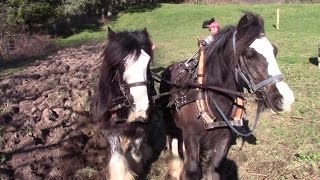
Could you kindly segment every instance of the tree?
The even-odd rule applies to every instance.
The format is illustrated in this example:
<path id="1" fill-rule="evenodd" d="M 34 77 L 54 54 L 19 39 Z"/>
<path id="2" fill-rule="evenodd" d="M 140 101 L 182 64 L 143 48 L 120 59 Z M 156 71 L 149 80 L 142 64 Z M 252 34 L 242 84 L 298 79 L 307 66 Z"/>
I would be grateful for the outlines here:
<path id="1" fill-rule="evenodd" d="M 102 1 L 100 0 L 65 0 L 64 4 L 63 2 L 63 6 L 64 14 L 67 15 L 79 15 L 87 13 L 90 9 L 94 9 L 100 6 Z"/>

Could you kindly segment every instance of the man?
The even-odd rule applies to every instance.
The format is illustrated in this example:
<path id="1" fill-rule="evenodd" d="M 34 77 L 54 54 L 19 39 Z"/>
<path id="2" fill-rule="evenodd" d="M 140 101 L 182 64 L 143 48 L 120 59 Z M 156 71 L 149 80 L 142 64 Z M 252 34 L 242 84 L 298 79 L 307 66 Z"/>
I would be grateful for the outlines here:
<path id="1" fill-rule="evenodd" d="M 208 44 L 214 40 L 214 35 L 218 33 L 220 29 L 220 26 L 218 22 L 214 22 L 210 24 L 209 27 L 210 35 L 205 39 L 203 40 L 207 43 L 205 44 Z"/>

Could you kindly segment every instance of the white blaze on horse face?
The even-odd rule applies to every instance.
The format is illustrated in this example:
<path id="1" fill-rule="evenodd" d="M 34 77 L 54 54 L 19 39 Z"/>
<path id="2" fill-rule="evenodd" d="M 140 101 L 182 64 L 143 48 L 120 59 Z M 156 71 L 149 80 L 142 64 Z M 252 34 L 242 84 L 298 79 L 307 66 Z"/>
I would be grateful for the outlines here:
<path id="1" fill-rule="evenodd" d="M 276 61 L 276 58 L 273 52 L 273 47 L 269 40 L 265 37 L 262 37 L 257 39 L 249 46 L 265 57 L 268 63 L 268 74 L 271 76 L 282 74 Z M 283 97 L 282 102 L 284 112 L 285 111 L 290 111 L 291 106 L 294 101 L 294 96 L 293 92 L 289 87 L 284 81 L 282 81 L 275 84 L 280 93 Z"/>
<path id="2" fill-rule="evenodd" d="M 133 55 L 129 55 L 126 59 L 125 67 L 125 71 L 123 75 L 123 78 L 127 84 L 139 82 L 147 81 L 147 67 L 150 60 L 150 56 L 143 50 L 141 50 L 141 53 L 138 59 L 134 62 L 134 57 Z M 148 118 L 146 113 L 149 106 L 149 101 L 148 97 L 147 86 L 143 85 L 142 86 L 138 86 L 130 87 L 130 94 L 132 95 L 134 102 L 132 103 L 136 106 L 133 107 L 133 112 L 130 113 L 127 121 L 131 122 L 135 121 L 139 117 L 144 119 Z"/>

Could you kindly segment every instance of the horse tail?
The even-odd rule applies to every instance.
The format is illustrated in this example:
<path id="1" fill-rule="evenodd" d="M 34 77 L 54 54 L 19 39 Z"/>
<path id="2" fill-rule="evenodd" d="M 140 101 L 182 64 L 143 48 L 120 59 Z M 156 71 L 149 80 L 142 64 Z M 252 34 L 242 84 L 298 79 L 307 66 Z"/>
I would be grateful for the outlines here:
<path id="1" fill-rule="evenodd" d="M 183 162 L 179 155 L 179 144 L 178 140 L 174 138 L 171 142 L 170 155 L 169 159 L 167 162 L 168 171 L 167 172 L 166 179 L 178 180 L 180 176 L 181 170 L 182 172 Z"/>
<path id="2" fill-rule="evenodd" d="M 135 174 L 131 171 L 125 158 L 120 153 L 116 152 L 114 153 L 113 153 L 108 166 L 109 174 L 109 178 L 106 179 L 115 180 L 134 180 L 135 178 Z"/>

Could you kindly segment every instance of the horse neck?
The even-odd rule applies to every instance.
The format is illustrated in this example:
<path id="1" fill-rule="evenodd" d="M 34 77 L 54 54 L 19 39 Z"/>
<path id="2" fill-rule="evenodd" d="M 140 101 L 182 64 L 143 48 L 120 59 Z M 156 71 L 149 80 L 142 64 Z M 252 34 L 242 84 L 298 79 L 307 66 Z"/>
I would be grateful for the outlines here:
<path id="1" fill-rule="evenodd" d="M 211 91 L 211 93 L 209 90 L 208 95 L 208 103 L 210 108 L 216 108 L 216 107 L 215 103 L 217 103 L 220 109 L 222 109 L 222 110 L 228 118 L 232 116 L 232 111 L 235 99 L 237 98 L 235 97 L 237 96 L 224 93 Z M 219 85 L 219 87 L 229 90 L 238 91 L 237 88 L 237 86 L 234 80 L 234 77 L 232 72 L 229 72 L 223 83 L 224 84 Z M 222 117 L 220 116 L 215 116 L 220 120 L 218 121 L 223 121 L 223 119 L 219 119 Z M 214 109 L 211 109 L 211 111 L 214 111 Z"/>
<path id="2" fill-rule="evenodd" d="M 221 83 L 215 85 L 219 87 L 237 92 L 243 90 L 239 90 L 237 83 L 235 79 L 235 60 L 233 55 L 230 55 L 230 53 L 233 53 L 232 40 L 229 40 L 226 47 L 225 46 L 224 52 L 222 55 L 223 59 L 222 60 L 225 64 L 225 70 L 221 72 L 220 76 L 223 78 Z M 226 112 L 230 112 L 233 103 L 236 96 L 219 92 L 210 92 L 208 93 L 209 99 L 209 103 L 213 105 L 212 99 L 213 99 L 218 102 L 218 103 L 225 111 Z"/>

